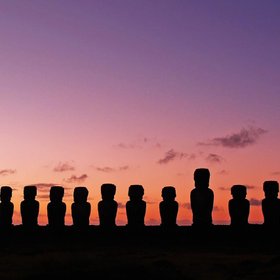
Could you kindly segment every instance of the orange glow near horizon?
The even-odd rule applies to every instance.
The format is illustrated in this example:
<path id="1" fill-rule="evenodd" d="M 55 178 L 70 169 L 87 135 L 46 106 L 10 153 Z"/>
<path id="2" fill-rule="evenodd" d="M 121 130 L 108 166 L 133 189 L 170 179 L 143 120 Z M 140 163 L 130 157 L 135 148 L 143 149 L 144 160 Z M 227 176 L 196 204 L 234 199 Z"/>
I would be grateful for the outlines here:
<path id="1" fill-rule="evenodd" d="M 145 190 L 144 199 L 147 203 L 147 209 L 145 219 L 146 225 L 160 225 L 159 205 L 161 199 L 161 188 L 166 185 L 171 185 L 175 186 L 177 195 L 176 199 L 179 204 L 179 210 L 177 218 L 178 225 L 192 225 L 192 213 L 190 207 L 190 192 L 193 187 L 192 177 L 188 179 L 180 174 L 173 179 L 167 174 L 162 174 L 162 177 L 157 179 L 155 175 L 151 174 L 149 182 L 144 179 L 140 180 L 143 185 Z M 117 188 L 115 199 L 119 204 L 116 221 L 116 225 L 124 225 L 127 223 L 125 205 L 128 199 L 128 181 L 123 178 L 119 178 L 114 180 L 111 177 L 109 181 L 99 181 L 99 184 L 94 184 L 94 186 L 90 186 L 84 183 L 79 185 L 87 186 L 89 193 L 88 200 L 91 204 L 90 224 L 95 225 L 99 225 L 99 219 L 97 211 L 97 204 L 101 199 L 100 187 L 102 183 L 115 181 Z M 230 186 L 234 184 L 233 182 L 225 184 L 224 175 L 212 175 L 210 181 L 210 186 L 214 193 L 214 209 L 212 215 L 214 224 L 229 224 L 230 219 L 228 209 L 228 202 L 231 197 L 230 190 Z M 251 201 L 249 220 L 250 223 L 263 223 L 263 218 L 260 203 L 263 198 L 262 188 L 262 184 L 260 181 L 255 184 L 247 184 L 247 199 Z M 38 218 L 39 225 L 45 225 L 48 223 L 47 218 L 47 208 L 50 185 L 40 186 L 37 193 L 37 199 L 40 203 L 39 220 Z M 67 206 L 65 221 L 66 225 L 72 225 L 71 208 L 73 201 L 73 192 L 74 188 L 78 184 L 68 183 L 62 184 L 65 188 L 65 195 L 63 200 Z M 20 203 L 23 199 L 23 188 L 18 186 L 13 191 L 12 201 L 14 204 L 14 212 L 13 223 L 17 225 L 21 224 L 20 207 Z M 237 183 L 246 180 L 238 180 Z M 162 184 L 166 181 L 169 184 Z M 101 180 L 105 178 L 98 178 Z"/>

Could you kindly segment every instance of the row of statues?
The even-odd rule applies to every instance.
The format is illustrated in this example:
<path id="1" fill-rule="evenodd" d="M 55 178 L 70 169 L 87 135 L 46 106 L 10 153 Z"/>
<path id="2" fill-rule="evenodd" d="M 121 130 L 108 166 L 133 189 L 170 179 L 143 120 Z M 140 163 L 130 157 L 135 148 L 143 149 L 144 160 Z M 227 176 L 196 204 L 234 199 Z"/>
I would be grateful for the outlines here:
<path id="1" fill-rule="evenodd" d="M 197 168 L 194 173 L 194 188 L 190 194 L 191 209 L 193 214 L 193 226 L 212 226 L 212 215 L 214 199 L 214 194 L 213 190 L 209 188 L 210 172 L 207 168 Z M 246 186 L 242 185 L 235 185 L 231 187 L 232 200 L 231 198 L 228 203 L 228 208 L 230 216 L 230 224 L 233 226 L 245 226 L 249 224 L 248 220 L 250 209 L 250 202 L 246 198 L 247 193 Z M 127 226 L 134 228 L 139 228 L 145 226 L 146 203 L 143 199 L 144 193 L 144 189 L 142 185 L 130 185 L 128 192 L 129 200 L 126 204 Z M 280 226 L 280 199 L 278 199 L 279 185 L 278 181 L 265 181 L 263 185 L 263 189 L 265 197 L 262 201 L 262 209 L 264 220 L 264 225 L 275 227 Z M 100 226 L 106 228 L 110 228 L 116 226 L 116 219 L 118 204 L 114 199 L 116 191 L 116 185 L 110 183 L 106 183 L 101 185 L 101 192 L 102 198 L 98 203 L 98 211 Z M 63 202 L 64 190 L 63 186 L 52 186 L 50 189 L 50 201 L 47 206 L 48 227 L 52 228 L 62 228 L 65 224 L 66 204 Z M 89 219 L 91 211 L 91 204 L 87 201 L 88 195 L 88 188 L 81 186 L 74 188 L 74 201 L 71 206 L 71 213 L 74 227 L 83 228 L 89 226 Z M 166 186 L 162 188 L 162 200 L 159 204 L 159 208 L 161 220 L 161 226 L 171 228 L 177 226 L 177 217 L 179 205 L 176 199 L 176 189 L 172 186 Z M 30 228 L 38 226 L 39 203 L 36 199 L 37 191 L 37 187 L 33 185 L 24 187 L 24 199 L 20 205 L 20 210 L 23 226 Z M 8 227 L 12 226 L 12 218 L 15 205 L 11 202 L 12 192 L 11 186 L 2 186 L 0 193 L 0 227 Z"/>

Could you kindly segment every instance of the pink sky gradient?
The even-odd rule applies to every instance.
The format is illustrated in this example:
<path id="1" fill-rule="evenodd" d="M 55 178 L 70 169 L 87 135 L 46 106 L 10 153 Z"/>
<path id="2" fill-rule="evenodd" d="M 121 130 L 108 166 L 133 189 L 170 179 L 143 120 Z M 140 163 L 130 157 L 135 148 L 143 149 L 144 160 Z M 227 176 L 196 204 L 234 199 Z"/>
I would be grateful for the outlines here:
<path id="1" fill-rule="evenodd" d="M 171 184 L 176 188 L 179 205 L 178 225 L 191 224 L 192 215 L 189 206 L 190 191 L 194 187 L 193 172 L 197 167 L 208 167 L 211 173 L 210 186 L 215 193 L 213 218 L 215 223 L 229 223 L 227 204 L 230 197 L 230 187 L 236 183 L 248 186 L 247 197 L 251 202 L 250 223 L 263 223 L 263 218 L 259 203 L 263 197 L 262 185 L 265 180 L 280 180 L 279 156 L 280 86 L 280 37 L 280 1 L 274 1 L 108 1 L 73 1 L 69 0 L 53 1 L 1 1 L 0 6 L 0 105 L 1 140 L 0 153 L 0 185 L 9 185 L 14 189 L 12 200 L 15 206 L 14 224 L 20 224 L 19 206 L 23 196 L 23 186 L 37 183 L 40 206 L 40 224 L 46 224 L 46 208 L 49 185 L 58 184 L 65 186 L 67 209 L 66 224 L 72 224 L 70 209 L 73 198 L 73 188 L 81 184 L 89 189 L 89 200 L 92 205 L 91 224 L 98 224 L 97 203 L 101 198 L 100 185 L 109 181 L 117 185 L 116 199 L 119 203 L 117 224 L 126 224 L 124 205 L 128 199 L 128 188 L 130 184 L 143 184 L 147 203 L 146 224 L 160 224 L 158 205 L 161 200 L 161 188 Z"/>

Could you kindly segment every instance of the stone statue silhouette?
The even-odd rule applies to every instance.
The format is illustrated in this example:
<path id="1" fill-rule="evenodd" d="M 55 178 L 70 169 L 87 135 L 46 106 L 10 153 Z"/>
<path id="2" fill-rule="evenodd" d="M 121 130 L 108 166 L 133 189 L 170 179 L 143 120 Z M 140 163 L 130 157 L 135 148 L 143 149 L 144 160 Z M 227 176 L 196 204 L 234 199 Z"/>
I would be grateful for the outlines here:
<path id="1" fill-rule="evenodd" d="M 101 194 L 102 198 L 103 199 L 98 202 L 98 210 L 100 225 L 100 227 L 105 228 L 112 228 L 116 226 L 116 221 L 115 223 L 117 213 L 118 205 L 118 204 L 114 199 L 114 198 L 116 191 L 116 185 L 115 185 L 111 183 L 105 183 L 101 185 Z"/>
<path id="2" fill-rule="evenodd" d="M 13 225 L 12 216 L 13 218 L 14 205 L 11 201 L 12 193 L 12 188 L 9 186 L 2 186 L 0 192 L 0 197 L 1 201 L 0 206 L 0 227 L 3 228 L 9 228 Z"/>
<path id="3" fill-rule="evenodd" d="M 77 228 L 85 228 L 89 226 L 89 219 L 91 211 L 91 204 L 87 201 L 88 195 L 88 190 L 87 188 L 82 186 L 77 186 L 79 187 L 75 187 L 73 195 L 74 197 L 74 201 L 71 206 L 71 211 L 73 223 L 73 226 Z"/>
<path id="4" fill-rule="evenodd" d="M 47 206 L 48 224 L 49 227 L 55 229 L 60 229 L 64 227 L 65 223 L 66 204 L 63 201 L 64 192 L 64 188 L 61 186 L 52 186 L 50 190 L 50 201 Z"/>
<path id="5" fill-rule="evenodd" d="M 250 204 L 249 200 L 246 199 L 247 191 L 247 190 L 246 186 L 242 185 L 233 185 L 231 188 L 231 193 L 233 198 L 229 200 L 228 205 L 229 212 L 231 221 L 231 225 L 237 227 L 244 226 L 248 225 L 248 220 L 250 209 Z"/>
<path id="6" fill-rule="evenodd" d="M 210 171 L 205 168 L 199 168 L 195 170 L 194 175 L 195 188 L 191 191 L 190 195 L 191 207 L 193 215 L 193 226 L 212 226 L 212 215 L 214 199 L 214 195 L 213 191 L 209 187 L 210 175 Z"/>
<path id="7" fill-rule="evenodd" d="M 132 228 L 140 228 L 145 226 L 145 221 L 144 223 L 146 211 L 146 203 L 143 199 L 144 191 L 144 189 L 142 185 L 134 184 L 130 185 L 128 193 L 129 199 L 126 204 L 127 223 L 127 227 L 128 226 Z"/>
<path id="8" fill-rule="evenodd" d="M 24 189 L 24 199 L 21 203 L 20 205 L 20 209 L 22 220 L 22 224 L 24 227 L 31 228 L 38 226 L 39 203 L 36 199 L 35 201 L 35 199 L 37 194 L 37 187 L 32 185 L 33 186 L 25 186 Z"/>
<path id="9" fill-rule="evenodd" d="M 278 181 L 274 181 L 270 180 L 272 181 L 265 181 L 263 184 L 263 189 L 265 196 L 265 197 L 262 201 L 262 211 L 264 219 L 264 225 L 270 227 L 279 227 L 280 225 L 280 200 L 278 197 L 279 189 L 279 185 Z"/>
<path id="10" fill-rule="evenodd" d="M 179 202 L 175 201 L 176 195 L 176 189 L 172 186 L 166 186 L 162 189 L 162 193 L 161 195 L 163 199 L 160 203 L 159 205 L 161 221 L 161 226 L 167 228 L 169 228 L 177 226 L 176 219 L 177 219 L 178 207 L 178 203 Z"/>

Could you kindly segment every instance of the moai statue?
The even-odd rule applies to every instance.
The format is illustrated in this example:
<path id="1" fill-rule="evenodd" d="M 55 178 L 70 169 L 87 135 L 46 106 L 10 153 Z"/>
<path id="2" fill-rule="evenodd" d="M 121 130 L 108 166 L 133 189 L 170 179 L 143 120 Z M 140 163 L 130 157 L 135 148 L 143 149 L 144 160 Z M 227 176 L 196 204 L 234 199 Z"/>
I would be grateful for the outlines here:
<path id="1" fill-rule="evenodd" d="M 194 175 L 195 188 L 191 191 L 190 195 L 191 207 L 193 215 L 193 226 L 203 226 L 203 227 L 212 225 L 212 215 L 214 199 L 214 195 L 213 191 L 209 187 L 210 175 L 210 171 L 205 168 L 199 168 L 195 170 Z"/>
<path id="2" fill-rule="evenodd" d="M 3 228 L 8 228 L 12 226 L 13 225 L 12 220 L 14 208 L 14 204 L 11 202 L 12 192 L 12 188 L 9 186 L 3 186 L 1 187 L 0 196 L 1 201 L 0 206 L 0 227 Z"/>
<path id="3" fill-rule="evenodd" d="M 74 197 L 74 201 L 71 206 L 71 211 L 73 223 L 73 226 L 77 228 L 85 228 L 89 226 L 89 220 L 91 209 L 91 204 L 87 201 L 88 195 L 88 190 L 86 187 L 80 186 L 79 187 L 75 187 L 73 195 Z"/>
<path id="4" fill-rule="evenodd" d="M 265 181 L 263 184 L 263 189 L 265 196 L 265 197 L 262 201 L 262 211 L 264 219 L 264 225 L 270 227 L 279 227 L 280 225 L 280 200 L 278 197 L 279 189 L 279 185 L 278 181 Z"/>
<path id="5" fill-rule="evenodd" d="M 103 228 L 112 228 L 116 226 L 116 218 L 118 206 L 118 204 L 114 199 L 114 198 L 116 191 L 116 187 L 114 184 L 110 183 L 105 183 L 101 185 L 101 194 L 102 198 L 103 199 L 98 202 L 98 210 L 100 225 Z"/>
<path id="6" fill-rule="evenodd" d="M 31 186 L 25 186 L 24 189 L 24 199 L 21 203 L 20 205 L 20 209 L 22 220 L 22 225 L 27 228 L 33 228 L 37 226 L 38 226 L 39 203 L 36 199 L 35 201 L 35 199 L 37 194 L 37 187 L 33 185 Z"/>
<path id="7" fill-rule="evenodd" d="M 161 195 L 163 200 L 160 202 L 159 206 L 161 221 L 161 226 L 167 228 L 176 227 L 177 225 L 176 221 L 178 212 L 178 202 L 175 200 L 176 196 L 176 189 L 172 186 L 166 186 L 162 189 L 162 193 Z"/>
<path id="8" fill-rule="evenodd" d="M 246 199 L 247 191 L 247 190 L 246 186 L 242 185 L 234 185 L 231 187 L 231 191 L 232 199 L 229 200 L 228 204 L 228 208 L 230 216 L 231 222 L 231 226 L 234 226 L 239 227 L 248 225 L 248 220 L 250 209 L 250 204 L 249 200 Z"/>
<path id="9" fill-rule="evenodd" d="M 50 201 L 47 206 L 48 224 L 49 227 L 55 229 L 60 229 L 64 227 L 65 223 L 66 204 L 63 201 L 64 192 L 64 188 L 61 186 L 52 186 L 50 190 Z"/>
<path id="10" fill-rule="evenodd" d="M 134 184 L 135 185 L 130 185 L 128 193 L 129 199 L 126 204 L 127 223 L 127 227 L 128 226 L 132 228 L 140 228 L 145 226 L 145 222 L 144 222 L 146 211 L 146 203 L 143 199 L 144 191 L 144 189 L 142 185 Z"/>

